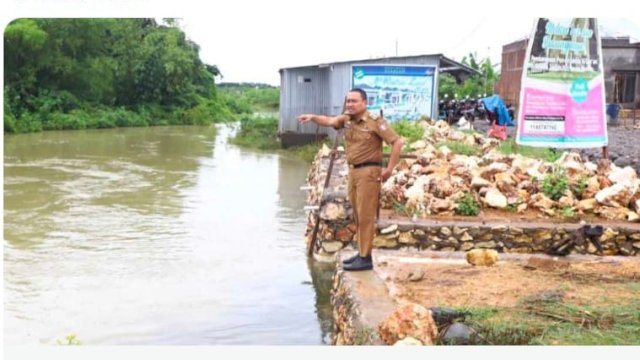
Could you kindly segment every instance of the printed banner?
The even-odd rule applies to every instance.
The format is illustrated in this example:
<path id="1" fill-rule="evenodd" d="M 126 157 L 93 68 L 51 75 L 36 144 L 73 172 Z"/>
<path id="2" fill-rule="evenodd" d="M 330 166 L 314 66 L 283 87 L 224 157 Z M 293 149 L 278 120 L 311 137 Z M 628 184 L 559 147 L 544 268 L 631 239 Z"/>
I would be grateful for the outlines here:
<path id="1" fill-rule="evenodd" d="M 539 18 L 530 36 L 523 71 L 516 142 L 520 144 L 541 147 L 570 148 L 584 148 L 605 146 L 608 140 L 605 118 L 604 79 L 603 73 L 601 40 L 595 18 L 575 18 L 571 19 Z"/>
<path id="2" fill-rule="evenodd" d="M 383 66 L 353 65 L 352 70 L 352 87 L 361 88 L 367 92 L 368 100 L 368 110 L 377 113 L 382 109 L 384 117 L 387 121 L 392 122 L 403 119 L 414 120 L 424 116 L 433 117 L 432 108 L 435 77 L 435 66 Z"/>

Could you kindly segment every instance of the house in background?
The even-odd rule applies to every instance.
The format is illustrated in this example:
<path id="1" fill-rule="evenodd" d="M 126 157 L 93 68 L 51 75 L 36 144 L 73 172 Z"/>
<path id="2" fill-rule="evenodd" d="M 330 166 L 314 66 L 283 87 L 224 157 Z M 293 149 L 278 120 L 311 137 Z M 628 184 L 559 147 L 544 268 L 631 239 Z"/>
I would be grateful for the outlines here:
<path id="1" fill-rule="evenodd" d="M 603 58 L 606 103 L 619 103 L 624 109 L 640 108 L 640 43 L 631 43 L 629 37 L 603 37 L 601 41 Z M 503 46 L 500 80 L 496 83 L 495 92 L 501 96 L 507 104 L 513 104 L 517 110 L 519 106 L 519 97 L 523 67 L 527 47 L 528 39 L 522 39 Z"/>

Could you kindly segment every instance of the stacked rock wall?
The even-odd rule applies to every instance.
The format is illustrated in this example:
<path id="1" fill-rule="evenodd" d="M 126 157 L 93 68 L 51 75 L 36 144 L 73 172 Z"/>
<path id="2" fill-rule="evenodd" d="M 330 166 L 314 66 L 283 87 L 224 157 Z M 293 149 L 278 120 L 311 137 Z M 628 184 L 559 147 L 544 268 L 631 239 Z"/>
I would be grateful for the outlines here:
<path id="1" fill-rule="evenodd" d="M 382 209 L 392 209 L 412 220 L 396 229 L 387 227 L 403 221 L 380 222 L 381 231 L 374 241 L 374 247 L 383 248 L 413 247 L 422 249 L 466 251 L 475 248 L 490 248 L 506 252 L 533 252 L 620 255 L 640 255 L 640 180 L 632 167 L 621 168 L 607 161 L 601 161 L 597 164 L 583 161 L 579 154 L 566 152 L 554 163 L 524 157 L 518 154 L 505 155 L 495 150 L 500 143 L 476 133 L 470 134 L 451 128 L 443 121 L 434 124 L 424 123 L 425 138 L 410 145 L 417 159 L 402 159 L 395 169 L 393 175 L 382 185 L 381 204 Z M 318 235 L 318 255 L 333 255 L 354 241 L 355 228 L 352 210 L 347 197 L 347 179 L 348 169 L 343 151 L 338 152 L 334 165 L 329 188 L 322 190 L 330 159 L 330 150 L 325 147 L 316 156 L 308 176 L 309 186 L 308 205 L 320 205 L 320 225 Z M 537 212 L 543 220 L 520 226 L 506 226 L 495 221 L 490 225 L 484 225 L 482 209 L 503 209 L 506 218 L 525 212 Z M 447 216 L 457 215 L 462 198 L 474 200 L 480 208 L 479 215 L 466 217 L 467 227 L 458 222 L 442 225 Z M 576 224 L 576 219 L 583 219 L 585 224 L 603 225 L 603 233 L 593 242 L 580 236 L 581 225 Z M 439 145 L 445 142 L 465 144 L 476 149 L 477 155 L 455 155 L 447 146 Z M 551 197 L 547 188 L 557 185 L 545 181 L 553 176 L 567 183 L 562 194 L 554 189 L 556 197 Z M 312 211 L 309 215 L 306 241 L 310 241 L 317 214 Z M 558 223 L 565 216 L 566 222 Z"/>

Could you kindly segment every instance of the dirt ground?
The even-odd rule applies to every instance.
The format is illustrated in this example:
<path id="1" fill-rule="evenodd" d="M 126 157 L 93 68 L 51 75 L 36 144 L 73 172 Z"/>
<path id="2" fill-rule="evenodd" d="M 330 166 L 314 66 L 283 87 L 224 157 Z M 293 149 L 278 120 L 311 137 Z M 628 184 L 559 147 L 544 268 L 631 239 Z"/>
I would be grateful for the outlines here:
<path id="1" fill-rule="evenodd" d="M 554 297 L 566 303 L 595 306 L 602 305 L 627 304 L 638 298 L 640 290 L 640 259 L 633 257 L 573 255 L 563 258 L 559 258 L 538 254 L 499 254 L 499 261 L 493 266 L 473 266 L 467 263 L 463 252 L 432 252 L 428 251 L 412 252 L 376 250 L 374 256 L 376 274 L 385 281 L 390 294 L 400 303 L 407 301 L 417 303 L 427 307 L 513 307 L 525 300 L 543 300 L 547 297 Z"/>

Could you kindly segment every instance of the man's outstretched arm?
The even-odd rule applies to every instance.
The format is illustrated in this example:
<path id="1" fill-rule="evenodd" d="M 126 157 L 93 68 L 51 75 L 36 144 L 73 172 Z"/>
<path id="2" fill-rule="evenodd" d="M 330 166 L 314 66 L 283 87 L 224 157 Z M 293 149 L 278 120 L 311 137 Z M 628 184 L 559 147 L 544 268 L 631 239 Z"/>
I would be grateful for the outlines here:
<path id="1" fill-rule="evenodd" d="M 344 120 L 345 115 L 340 115 L 333 117 L 321 115 L 311 114 L 301 114 L 297 119 L 300 124 L 303 124 L 310 121 L 322 126 L 332 127 L 337 128 L 341 127 Z"/>

